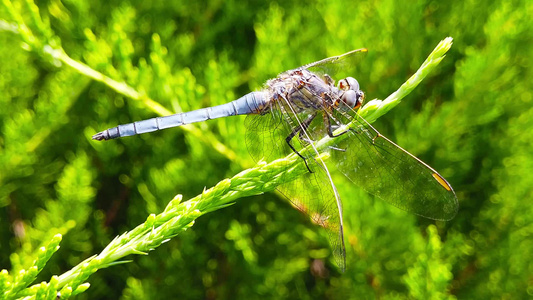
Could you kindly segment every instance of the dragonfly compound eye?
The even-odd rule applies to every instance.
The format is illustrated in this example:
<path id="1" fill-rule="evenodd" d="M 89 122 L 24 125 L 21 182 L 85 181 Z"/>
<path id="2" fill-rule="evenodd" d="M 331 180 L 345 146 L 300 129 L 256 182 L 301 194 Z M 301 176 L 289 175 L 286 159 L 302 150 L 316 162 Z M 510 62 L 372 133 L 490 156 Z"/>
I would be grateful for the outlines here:
<path id="1" fill-rule="evenodd" d="M 345 105 L 350 108 L 355 108 L 355 107 L 357 104 L 357 95 L 355 91 L 351 90 L 346 90 L 348 91 L 343 92 L 341 96 L 341 100 L 343 103 Z"/>
<path id="2" fill-rule="evenodd" d="M 355 91 L 350 89 L 351 90 L 344 91 L 341 95 L 340 97 L 343 104 L 351 109 L 355 109 L 359 108 L 362 104 L 364 100 L 364 94 L 365 93 L 360 90 Z"/>
<path id="3" fill-rule="evenodd" d="M 347 78 L 340 80 L 338 85 L 339 89 L 344 90 L 349 90 L 358 91 L 359 89 L 359 84 L 358 82 L 355 78 L 351 77 L 347 77 Z"/>

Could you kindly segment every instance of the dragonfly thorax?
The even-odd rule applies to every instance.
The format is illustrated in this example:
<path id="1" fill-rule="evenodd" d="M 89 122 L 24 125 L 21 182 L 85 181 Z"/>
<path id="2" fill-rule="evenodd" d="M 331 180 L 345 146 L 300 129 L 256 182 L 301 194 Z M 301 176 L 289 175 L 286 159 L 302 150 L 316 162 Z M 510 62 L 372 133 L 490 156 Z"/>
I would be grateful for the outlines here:
<path id="1" fill-rule="evenodd" d="M 324 81 L 321 77 L 305 69 L 298 69 L 285 72 L 277 77 L 267 82 L 268 92 L 268 98 L 281 104 L 294 113 L 299 113 L 305 111 L 315 111 L 322 108 L 325 104 L 325 100 L 324 95 L 338 95 L 338 89 Z M 326 104 L 331 106 L 331 103 Z"/>

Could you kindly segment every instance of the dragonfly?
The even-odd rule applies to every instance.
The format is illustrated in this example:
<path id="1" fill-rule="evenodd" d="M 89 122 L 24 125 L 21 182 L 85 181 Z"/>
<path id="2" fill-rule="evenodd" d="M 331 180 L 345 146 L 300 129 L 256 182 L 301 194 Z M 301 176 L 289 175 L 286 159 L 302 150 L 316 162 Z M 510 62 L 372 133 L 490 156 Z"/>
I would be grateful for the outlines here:
<path id="1" fill-rule="evenodd" d="M 225 104 L 172 115 L 154 118 L 117 126 L 95 134 L 92 138 L 96 140 L 108 140 L 230 116 L 245 115 L 245 138 L 248 150 L 255 161 L 271 161 L 294 153 L 305 162 L 308 172 L 294 180 L 280 185 L 277 189 L 291 201 L 295 207 L 307 214 L 312 220 L 327 231 L 334 259 L 343 272 L 346 266 L 346 253 L 343 232 L 343 220 L 342 203 L 330 171 L 338 170 L 356 185 L 388 203 L 405 211 L 434 220 L 451 220 L 458 212 L 458 202 L 454 190 L 444 177 L 428 165 L 381 134 L 357 113 L 366 97 L 356 79 L 350 76 L 334 81 L 336 74 L 355 63 L 368 49 L 362 48 L 340 55 L 327 58 L 281 73 L 275 78 L 268 80 L 262 90 L 251 92 L 236 100 Z M 323 149 L 318 149 L 317 142 L 323 138 L 331 138 L 330 144 Z M 322 159 L 319 152 L 327 152 L 330 159 Z"/>

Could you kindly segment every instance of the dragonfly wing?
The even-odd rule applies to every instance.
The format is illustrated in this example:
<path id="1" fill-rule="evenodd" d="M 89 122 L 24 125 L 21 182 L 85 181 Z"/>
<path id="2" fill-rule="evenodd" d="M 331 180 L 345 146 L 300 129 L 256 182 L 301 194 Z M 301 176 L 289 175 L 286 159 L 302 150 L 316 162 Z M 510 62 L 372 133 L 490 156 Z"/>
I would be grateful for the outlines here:
<path id="1" fill-rule="evenodd" d="M 252 114 L 247 116 L 245 122 L 246 134 L 245 138 L 248 151 L 256 163 L 262 160 L 269 161 L 286 156 L 291 153 L 285 142 L 284 136 L 289 134 L 287 129 L 286 129 L 280 112 L 276 110 L 273 110 L 269 113 L 264 115 Z"/>
<path id="2" fill-rule="evenodd" d="M 316 163 L 308 163 L 313 173 L 307 173 L 299 177 L 295 180 L 284 184 L 278 187 L 279 191 L 290 200 L 295 207 L 309 216 L 312 221 L 326 230 L 331 247 L 334 259 L 339 268 L 344 272 L 346 264 L 346 258 L 342 224 L 341 218 L 337 204 L 337 200 L 335 188 L 330 182 L 329 178 L 322 168 Z"/>
<path id="3" fill-rule="evenodd" d="M 321 161 L 316 161 L 312 155 L 305 160 L 313 173 L 306 173 L 293 181 L 282 184 L 277 189 L 290 200 L 295 207 L 306 214 L 317 224 L 326 229 L 336 263 L 343 271 L 345 267 L 345 251 L 341 216 L 337 192 L 329 177 L 328 173 L 320 163 Z M 246 141 L 248 149 L 255 161 L 263 159 L 268 161 L 284 157 L 293 152 L 287 144 L 286 139 L 296 127 L 301 125 L 309 115 L 308 113 L 294 114 L 288 112 L 291 111 L 288 102 L 280 106 L 277 102 L 275 106 L 269 113 L 262 115 L 249 115 L 245 120 L 246 132 Z M 297 150 L 301 150 L 309 144 L 307 139 L 298 135 L 290 141 Z"/>
<path id="4" fill-rule="evenodd" d="M 335 147 L 346 151 L 331 150 L 331 153 L 338 169 L 353 182 L 360 186 L 368 192 L 401 209 L 428 218 L 438 220 L 450 220 L 455 216 L 458 210 L 458 201 L 452 188 L 442 176 L 429 166 L 382 135 L 378 132 L 360 116 L 356 115 L 352 120 L 358 124 L 347 133 L 345 138 L 336 143 Z"/>
<path id="5" fill-rule="evenodd" d="M 344 54 L 323 59 L 300 67 L 300 69 L 308 69 L 308 70 L 318 74 L 327 74 L 334 78 L 338 79 L 347 77 L 351 74 L 354 74 L 353 70 L 357 66 L 368 50 L 364 48 L 353 50 Z"/>

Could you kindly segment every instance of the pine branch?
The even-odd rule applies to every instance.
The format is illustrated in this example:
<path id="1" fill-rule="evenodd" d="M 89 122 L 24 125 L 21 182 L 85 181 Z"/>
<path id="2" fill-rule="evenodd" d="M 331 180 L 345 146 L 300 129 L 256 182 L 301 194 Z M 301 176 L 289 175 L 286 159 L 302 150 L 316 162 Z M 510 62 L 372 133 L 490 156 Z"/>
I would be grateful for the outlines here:
<path id="1" fill-rule="evenodd" d="M 396 91 L 390 95 L 384 100 L 379 100 L 375 99 L 367 103 L 358 113 L 362 117 L 368 122 L 372 123 L 380 117 L 385 114 L 401 102 L 401 100 L 414 90 L 423 79 L 437 67 L 453 44 L 453 38 L 447 37 L 438 44 L 434 50 L 430 53 L 428 57 L 415 73 Z"/>
<path id="2" fill-rule="evenodd" d="M 141 224 L 131 231 L 117 237 L 99 254 L 91 257 L 57 278 L 57 287 L 62 288 L 60 292 L 62 295 L 78 293 L 77 289 L 81 288 L 85 289 L 89 286 L 85 281 L 94 273 L 100 269 L 126 262 L 119 260 L 131 254 L 140 254 L 145 255 L 193 225 L 195 220 L 204 214 L 224 208 L 241 198 L 260 194 L 274 190 L 280 184 L 291 181 L 308 171 L 305 165 L 297 156 L 292 155 L 285 158 L 274 161 L 268 164 L 261 162 L 255 167 L 244 171 L 229 179 L 225 179 L 212 188 L 205 191 L 200 195 L 185 202 L 181 201 L 181 195 L 176 196 L 167 206 L 165 210 L 159 215 L 150 215 L 145 223 Z M 35 285 L 17 295 L 28 295 L 39 286 Z M 327 159 L 327 155 L 323 155 L 322 159 Z"/>

